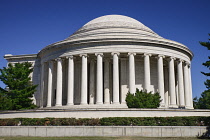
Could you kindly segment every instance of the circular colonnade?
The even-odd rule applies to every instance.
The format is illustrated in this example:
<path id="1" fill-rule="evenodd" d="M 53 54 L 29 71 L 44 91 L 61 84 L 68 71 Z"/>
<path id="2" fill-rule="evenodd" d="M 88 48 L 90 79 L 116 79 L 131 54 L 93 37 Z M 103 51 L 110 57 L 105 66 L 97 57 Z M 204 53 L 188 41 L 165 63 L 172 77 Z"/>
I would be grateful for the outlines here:
<path id="1" fill-rule="evenodd" d="M 40 70 L 39 92 L 40 92 L 39 107 L 68 107 L 72 108 L 76 107 L 111 108 L 127 108 L 125 100 L 127 92 L 135 93 L 136 88 L 153 92 L 159 92 L 162 100 L 160 108 L 182 108 L 193 109 L 191 76 L 190 63 L 193 56 L 192 52 L 185 46 L 177 42 L 162 38 L 150 29 L 135 19 L 126 16 L 118 15 L 108 15 L 94 19 L 86 24 L 72 35 L 64 40 L 50 45 L 41 50 L 38 55 L 39 61 L 41 65 Z"/>

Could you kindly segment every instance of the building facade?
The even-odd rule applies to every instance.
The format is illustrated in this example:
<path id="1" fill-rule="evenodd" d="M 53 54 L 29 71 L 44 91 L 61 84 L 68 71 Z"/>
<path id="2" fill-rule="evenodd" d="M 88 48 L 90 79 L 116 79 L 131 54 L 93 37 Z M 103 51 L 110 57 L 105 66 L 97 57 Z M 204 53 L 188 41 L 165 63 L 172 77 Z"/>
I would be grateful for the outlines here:
<path id="1" fill-rule="evenodd" d="M 187 47 L 180 43 L 163 38 L 147 27 L 135 19 L 126 16 L 118 15 L 107 15 L 92 20 L 66 39 L 52 44 L 42 49 L 38 54 L 28 55 L 5 55 L 5 59 L 10 63 L 22 62 L 26 61 L 33 62 L 34 70 L 32 77 L 33 82 L 38 85 L 37 91 L 34 95 L 34 101 L 40 108 L 44 107 L 51 108 L 74 108 L 78 107 L 87 108 L 127 108 L 125 100 L 127 92 L 135 93 L 136 88 L 153 92 L 159 92 L 162 100 L 159 108 L 180 108 L 193 109 L 191 75 L 191 68 L 190 66 L 193 54 Z"/>

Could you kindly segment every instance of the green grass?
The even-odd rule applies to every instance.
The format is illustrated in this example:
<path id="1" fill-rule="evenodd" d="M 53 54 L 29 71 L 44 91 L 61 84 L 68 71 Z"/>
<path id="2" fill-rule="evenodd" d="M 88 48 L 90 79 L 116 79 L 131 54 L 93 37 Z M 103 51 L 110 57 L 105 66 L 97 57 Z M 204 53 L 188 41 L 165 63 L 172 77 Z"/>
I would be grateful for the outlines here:
<path id="1" fill-rule="evenodd" d="M 137 137 L 131 136 L 133 137 L 0 137 L 0 140 L 198 140 L 198 138 L 188 137 L 180 137 L 170 138 L 166 138 L 158 137 L 160 138 L 154 137 L 155 138 L 151 137 L 139 137 L 135 136 Z M 204 138 L 203 140 L 205 140 Z"/>

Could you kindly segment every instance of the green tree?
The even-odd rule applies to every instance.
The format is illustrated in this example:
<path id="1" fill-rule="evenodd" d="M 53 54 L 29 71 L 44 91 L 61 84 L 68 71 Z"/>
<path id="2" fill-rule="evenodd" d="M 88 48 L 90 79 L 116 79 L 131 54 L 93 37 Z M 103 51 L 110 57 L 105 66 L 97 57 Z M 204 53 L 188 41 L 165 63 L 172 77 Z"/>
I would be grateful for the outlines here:
<path id="1" fill-rule="evenodd" d="M 204 83 L 207 89 L 206 91 L 205 89 L 204 93 L 203 91 L 200 98 L 198 99 L 196 98 L 198 97 L 194 98 L 194 106 L 195 108 L 204 109 L 210 109 L 210 79 L 207 79 Z M 209 50 L 210 50 L 210 42 L 199 42 L 201 45 L 205 47 Z M 210 56 L 208 56 L 208 60 L 202 64 L 204 65 L 204 66 L 208 68 L 208 70 L 210 70 Z M 209 75 L 210 77 L 210 72 L 208 71 L 209 72 L 200 72 L 203 74 L 208 77 Z M 210 34 L 209 35 L 210 37 Z"/>
<path id="2" fill-rule="evenodd" d="M 159 94 L 160 93 L 156 93 L 152 94 L 150 91 L 149 93 L 146 91 L 139 91 L 139 89 L 136 89 L 136 93 L 135 94 L 129 93 L 128 93 L 126 97 L 126 101 L 128 108 L 158 108 L 160 105 L 161 99 L 159 98 L 161 98 Z"/>
<path id="3" fill-rule="evenodd" d="M 5 90 L 0 87 L 0 110 L 7 110 L 11 109 L 12 105 L 11 100 L 10 101 L 8 97 L 7 94 L 4 93 L 6 93 Z"/>
<path id="4" fill-rule="evenodd" d="M 1 104 L 5 103 L 6 101 L 7 105 L 8 106 L 1 105 L 1 109 L 4 110 L 14 110 L 27 109 L 31 109 L 35 107 L 35 106 L 32 102 L 32 98 L 37 86 L 32 84 L 30 75 L 32 72 L 33 71 L 32 64 L 28 62 L 23 62 L 25 63 L 21 63 L 9 64 L 8 67 L 3 67 L 3 69 L 0 69 L 0 80 L 6 85 L 6 89 L 0 89 L 0 98 Z"/>

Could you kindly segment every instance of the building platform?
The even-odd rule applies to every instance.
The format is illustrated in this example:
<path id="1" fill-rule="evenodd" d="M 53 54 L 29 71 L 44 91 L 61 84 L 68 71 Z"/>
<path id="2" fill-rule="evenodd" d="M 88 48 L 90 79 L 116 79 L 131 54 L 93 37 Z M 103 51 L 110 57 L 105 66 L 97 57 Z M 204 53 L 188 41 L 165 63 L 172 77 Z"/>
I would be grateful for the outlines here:
<path id="1" fill-rule="evenodd" d="M 45 108 L 32 110 L 14 111 L 1 111 L 0 114 L 0 118 L 44 118 L 48 117 L 57 118 L 94 118 L 113 117 L 165 117 L 186 116 L 210 116 L 210 110 L 194 109 L 144 109 L 140 109 L 120 108 L 72 108 L 64 109 L 63 106 L 62 107 L 50 108 Z"/>

